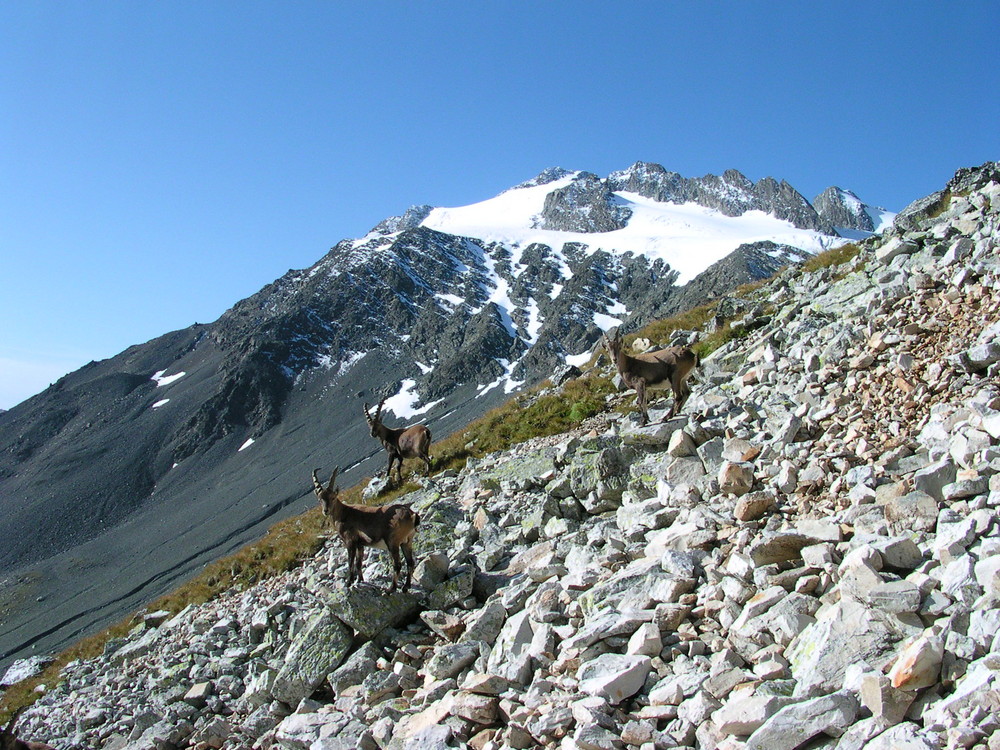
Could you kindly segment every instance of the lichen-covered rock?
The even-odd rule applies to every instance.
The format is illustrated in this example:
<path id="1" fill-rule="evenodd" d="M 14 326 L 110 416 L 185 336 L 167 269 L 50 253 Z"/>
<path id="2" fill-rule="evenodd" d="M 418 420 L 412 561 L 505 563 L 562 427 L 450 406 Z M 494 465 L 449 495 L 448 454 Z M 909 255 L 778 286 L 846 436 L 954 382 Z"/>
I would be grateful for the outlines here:
<path id="1" fill-rule="evenodd" d="M 353 634 L 332 612 L 320 610 L 311 617 L 300 634 L 292 643 L 274 681 L 271 692 L 275 699 L 294 705 L 301 699 L 310 695 L 323 679 L 343 661 L 353 644 Z"/>
<path id="2" fill-rule="evenodd" d="M 887 655 L 901 636 L 901 626 L 893 621 L 891 617 L 880 613 L 855 600 L 843 600 L 818 610 L 815 622 L 807 627 L 793 639 L 786 651 L 793 675 L 797 682 L 795 694 L 804 696 L 839 689 L 842 685 L 847 668 L 860 661 L 875 662 Z"/>
<path id="3" fill-rule="evenodd" d="M 364 639 L 371 639 L 387 628 L 394 627 L 406 623 L 415 617 L 420 608 L 419 598 L 412 592 L 397 591 L 390 594 L 375 586 L 362 584 L 347 588 L 336 587 L 330 590 L 326 598 L 326 604 L 337 618 Z"/>

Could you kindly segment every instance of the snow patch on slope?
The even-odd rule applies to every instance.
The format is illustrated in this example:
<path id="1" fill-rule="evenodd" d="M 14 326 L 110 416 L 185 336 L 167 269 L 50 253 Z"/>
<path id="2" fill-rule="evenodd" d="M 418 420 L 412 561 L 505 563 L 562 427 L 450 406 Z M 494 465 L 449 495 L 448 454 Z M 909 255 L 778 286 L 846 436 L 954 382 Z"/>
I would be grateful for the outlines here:
<path id="1" fill-rule="evenodd" d="M 161 370 L 154 374 L 151 379 L 157 383 L 157 387 L 164 387 L 178 380 L 187 374 L 183 371 L 173 375 L 165 376 L 166 370 Z"/>
<path id="2" fill-rule="evenodd" d="M 416 381 L 412 379 L 403 379 L 399 392 L 385 401 L 384 411 L 390 411 L 396 416 L 402 419 L 408 419 L 425 413 L 443 401 L 443 399 L 430 402 L 421 407 L 416 407 L 421 397 L 415 391 Z"/>

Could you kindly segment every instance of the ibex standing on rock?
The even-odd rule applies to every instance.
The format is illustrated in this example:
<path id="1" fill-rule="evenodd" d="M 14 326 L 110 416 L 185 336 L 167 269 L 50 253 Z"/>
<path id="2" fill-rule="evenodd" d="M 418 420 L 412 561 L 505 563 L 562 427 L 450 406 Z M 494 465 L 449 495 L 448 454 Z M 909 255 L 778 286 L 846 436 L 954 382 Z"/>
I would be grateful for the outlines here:
<path id="1" fill-rule="evenodd" d="M 374 417 L 370 414 L 368 404 L 364 403 L 364 413 L 370 428 L 371 436 L 379 439 L 389 456 L 386 478 L 391 478 L 393 464 L 397 461 L 397 473 L 400 484 L 402 481 L 402 466 L 404 458 L 418 458 L 426 463 L 426 476 L 430 476 L 431 462 L 429 451 L 431 440 L 431 431 L 424 425 L 416 425 L 405 428 L 390 428 L 384 425 L 381 420 L 382 408 L 386 399 L 384 397 L 378 404 Z"/>
<path id="2" fill-rule="evenodd" d="M 0 733 L 0 750 L 56 750 L 52 746 L 41 742 L 26 741 L 18 740 L 14 732 L 14 726 L 19 716 L 27 707 L 26 706 L 15 711 L 7 726 Z"/>
<path id="3" fill-rule="evenodd" d="M 416 528 L 419 523 L 419 515 L 406 505 L 398 504 L 386 506 L 362 506 L 343 503 L 339 498 L 339 488 L 335 487 L 335 481 L 340 468 L 336 468 L 325 488 L 318 479 L 318 470 L 313 471 L 312 476 L 315 494 L 319 498 L 324 516 L 331 523 L 345 545 L 348 561 L 348 588 L 356 581 L 363 582 L 363 563 L 366 546 L 387 550 L 391 555 L 394 568 L 392 591 L 396 591 L 401 570 L 400 549 L 407 562 L 407 576 L 402 590 L 408 590 L 414 567 L 412 543 Z"/>
<path id="4" fill-rule="evenodd" d="M 672 418 L 683 406 L 691 392 L 687 380 L 698 363 L 698 357 L 690 348 L 678 346 L 631 356 L 622 351 L 623 340 L 617 332 L 613 337 L 602 336 L 603 343 L 624 383 L 637 392 L 637 402 L 640 412 L 640 426 L 648 424 L 647 391 L 670 388 L 674 396 L 674 402 L 663 421 Z"/>

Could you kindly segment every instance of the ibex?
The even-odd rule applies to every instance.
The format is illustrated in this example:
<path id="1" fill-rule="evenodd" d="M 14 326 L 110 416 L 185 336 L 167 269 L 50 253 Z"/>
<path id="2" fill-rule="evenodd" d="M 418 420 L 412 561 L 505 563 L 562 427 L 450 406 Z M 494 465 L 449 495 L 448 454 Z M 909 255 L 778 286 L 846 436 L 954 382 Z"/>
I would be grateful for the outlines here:
<path id="1" fill-rule="evenodd" d="M 431 431 L 424 425 L 415 425 L 405 428 L 389 428 L 381 422 L 381 411 L 386 399 L 382 398 L 377 407 L 374 418 L 370 413 L 367 401 L 364 405 L 364 413 L 370 428 L 371 436 L 379 439 L 389 456 L 386 478 L 391 478 L 393 463 L 397 462 L 397 473 L 400 484 L 402 481 L 402 466 L 404 458 L 420 458 L 426 465 L 426 475 L 430 476 L 431 462 L 429 451 L 431 440 Z"/>
<path id="2" fill-rule="evenodd" d="M 391 555 L 394 568 L 393 581 L 390 591 L 396 591 L 401 568 L 400 549 L 407 562 L 407 576 L 402 590 L 408 590 L 414 567 L 412 541 L 419 522 L 419 515 L 406 505 L 398 504 L 386 506 L 363 506 L 347 504 L 339 500 L 339 488 L 335 487 L 335 481 L 340 468 L 336 468 L 325 488 L 318 479 L 318 469 L 312 472 L 314 491 L 320 501 L 325 520 L 331 523 L 345 545 L 348 561 L 348 588 L 356 581 L 362 582 L 365 547 L 373 547 L 387 550 Z"/>
<path id="3" fill-rule="evenodd" d="M 18 740 L 14 732 L 14 726 L 19 716 L 27 707 L 26 706 L 15 711 L 7 726 L 0 733 L 0 750 L 56 750 L 52 746 L 44 743 Z"/>
<path id="4" fill-rule="evenodd" d="M 691 392 L 687 380 L 698 363 L 698 356 L 688 347 L 673 347 L 632 356 L 625 354 L 622 350 L 622 337 L 616 333 L 613 337 L 603 336 L 603 344 L 627 387 L 635 389 L 640 413 L 640 426 L 648 424 L 647 391 L 670 388 L 675 400 L 663 421 L 672 418 L 683 406 Z"/>

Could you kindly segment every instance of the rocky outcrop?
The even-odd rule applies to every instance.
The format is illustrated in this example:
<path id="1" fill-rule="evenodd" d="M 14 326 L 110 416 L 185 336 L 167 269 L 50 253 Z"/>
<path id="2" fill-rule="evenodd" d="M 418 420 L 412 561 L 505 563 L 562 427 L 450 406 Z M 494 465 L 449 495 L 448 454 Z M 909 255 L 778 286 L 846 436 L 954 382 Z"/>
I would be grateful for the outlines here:
<path id="1" fill-rule="evenodd" d="M 765 320 L 708 357 L 683 415 L 644 426 L 612 410 L 571 433 L 538 439 L 436 476 L 406 499 L 421 513 L 415 599 L 386 600 L 343 593 L 344 555 L 335 542 L 296 570 L 162 620 L 154 617 L 92 661 L 73 663 L 22 720 L 22 734 L 65 747 L 173 747 L 530 748 L 798 748 L 989 747 L 1000 741 L 1000 639 L 1000 329 L 1000 184 L 984 173 L 940 214 L 917 216 L 885 238 L 864 242 L 857 260 L 809 273 L 789 268 L 756 293 L 770 308 Z M 370 555 L 366 578 L 387 586 L 389 565 Z"/>
<path id="2" fill-rule="evenodd" d="M 390 217 L 382 221 L 372 229 L 372 232 L 385 235 L 391 234 L 418 227 L 427 217 L 431 212 L 433 207 L 426 205 L 411 206 L 402 216 Z"/>
<path id="3" fill-rule="evenodd" d="M 638 162 L 628 169 L 612 173 L 607 180 L 610 190 L 631 192 L 662 202 L 686 203 L 691 202 L 716 210 L 727 216 L 738 216 L 752 210 L 760 210 L 789 221 L 797 227 L 814 230 L 829 234 L 836 234 L 832 224 L 817 213 L 816 209 L 797 191 L 784 180 L 779 182 L 768 176 L 755 184 L 737 170 L 726 170 L 721 176 L 709 175 L 699 178 L 685 178 L 674 172 L 668 171 L 658 164 Z"/>
<path id="4" fill-rule="evenodd" d="M 631 214 L 631 210 L 616 204 L 615 198 L 605 181 L 592 173 L 582 172 L 568 186 L 553 190 L 546 196 L 543 210 L 536 222 L 536 226 L 543 229 L 574 232 L 596 233 L 613 231 L 624 227 Z"/>
<path id="5" fill-rule="evenodd" d="M 842 229 L 852 229 L 867 232 L 876 232 L 876 225 L 860 199 L 852 191 L 846 191 L 834 186 L 829 188 L 814 198 L 812 204 L 819 216 L 831 226 Z"/>

